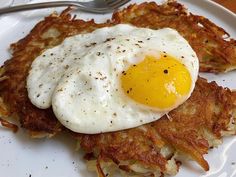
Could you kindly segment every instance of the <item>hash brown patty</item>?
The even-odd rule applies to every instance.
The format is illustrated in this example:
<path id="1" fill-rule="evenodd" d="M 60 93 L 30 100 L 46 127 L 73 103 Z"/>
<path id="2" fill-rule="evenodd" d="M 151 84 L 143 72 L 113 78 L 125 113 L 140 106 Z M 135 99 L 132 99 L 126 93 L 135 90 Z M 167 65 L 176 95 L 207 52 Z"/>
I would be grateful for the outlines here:
<path id="1" fill-rule="evenodd" d="M 155 29 L 166 27 L 170 27 L 175 29 L 186 38 L 197 54 L 199 58 L 201 71 L 216 72 L 225 72 L 234 69 L 236 65 L 236 41 L 232 39 L 226 40 L 222 37 L 229 36 L 223 29 L 217 26 L 202 16 L 197 16 L 187 12 L 183 5 L 173 1 L 167 3 L 159 6 L 155 3 L 143 3 L 139 5 L 132 5 L 121 11 L 114 13 L 112 18 L 105 23 L 98 24 L 93 21 L 85 21 L 71 16 L 69 8 L 58 15 L 55 13 L 45 18 L 43 21 L 39 22 L 27 36 L 16 43 L 11 45 L 12 53 L 12 58 L 4 63 L 4 65 L 0 70 L 0 115 L 5 118 L 13 116 L 18 118 L 23 128 L 27 129 L 32 137 L 52 136 L 60 131 L 66 130 L 57 120 L 53 113 L 52 109 L 41 110 L 32 105 L 28 97 L 26 86 L 26 78 L 32 62 L 38 56 L 45 50 L 61 43 L 66 37 L 82 33 L 87 33 L 101 27 L 110 26 L 121 23 L 128 23 L 140 27 L 145 27 Z M 132 174 L 154 174 L 157 172 L 168 174 L 176 174 L 180 165 L 179 161 L 182 155 L 187 156 L 199 163 L 205 171 L 209 169 L 208 163 L 203 157 L 207 152 L 210 147 L 214 147 L 220 144 L 222 135 L 235 134 L 236 128 L 234 124 L 235 120 L 235 106 L 236 94 L 227 89 L 217 86 L 215 82 L 209 83 L 200 77 L 196 84 L 196 88 L 188 101 L 178 108 L 172 111 L 168 117 L 163 117 L 159 120 L 137 128 L 111 133 L 107 133 L 96 135 L 73 134 L 80 142 L 80 144 L 87 154 L 86 157 L 90 162 L 95 162 L 96 168 L 100 175 L 106 175 L 104 172 L 107 166 L 116 166 L 124 172 Z"/>

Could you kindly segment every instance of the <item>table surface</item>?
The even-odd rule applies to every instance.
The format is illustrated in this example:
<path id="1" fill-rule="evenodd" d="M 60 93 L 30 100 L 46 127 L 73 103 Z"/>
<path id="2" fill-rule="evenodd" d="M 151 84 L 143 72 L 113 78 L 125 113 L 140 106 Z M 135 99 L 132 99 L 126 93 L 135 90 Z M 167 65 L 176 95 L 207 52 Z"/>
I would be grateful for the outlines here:
<path id="1" fill-rule="evenodd" d="M 216 2 L 227 8 L 235 13 L 236 13 L 236 0 L 213 0 Z"/>

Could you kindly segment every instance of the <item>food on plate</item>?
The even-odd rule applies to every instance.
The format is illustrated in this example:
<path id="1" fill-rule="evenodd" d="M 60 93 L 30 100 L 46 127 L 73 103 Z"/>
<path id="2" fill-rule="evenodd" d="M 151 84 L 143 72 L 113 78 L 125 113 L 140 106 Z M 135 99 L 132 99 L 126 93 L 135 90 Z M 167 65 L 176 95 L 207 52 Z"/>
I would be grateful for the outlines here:
<path id="1" fill-rule="evenodd" d="M 191 14 L 180 4 L 174 1 L 170 1 L 160 6 L 153 2 L 132 5 L 125 9 L 113 14 L 113 18 L 105 23 L 98 24 L 93 21 L 85 21 L 71 17 L 69 8 L 60 15 L 53 14 L 37 24 L 31 32 L 23 39 L 11 46 L 13 59 L 6 61 L 0 71 L 1 76 L 0 81 L 0 115 L 5 118 L 14 116 L 19 119 L 22 127 L 28 130 L 32 137 L 42 137 L 55 135 L 60 131 L 68 130 L 67 128 L 74 130 L 72 126 L 67 124 L 66 119 L 62 119 L 63 125 L 55 117 L 54 113 L 64 110 L 63 105 L 55 105 L 61 108 L 53 111 L 50 105 L 54 103 L 52 99 L 58 100 L 61 95 L 52 93 L 44 94 L 45 90 L 52 87 L 47 85 L 40 90 L 36 89 L 41 83 L 34 85 L 31 79 L 35 78 L 31 72 L 37 67 L 37 60 L 47 59 L 40 64 L 49 64 L 53 59 L 50 52 L 56 48 L 60 47 L 68 41 L 73 40 L 75 35 L 86 36 L 95 33 L 97 28 L 111 30 L 122 24 L 130 24 L 121 26 L 134 29 L 147 28 L 155 30 L 161 29 L 173 32 L 180 38 L 179 34 L 184 37 L 196 53 L 200 64 L 200 71 L 217 72 L 224 72 L 234 69 L 236 65 L 236 52 L 235 47 L 236 43 L 234 39 L 223 39 L 227 34 L 224 30 L 203 17 Z M 180 70 L 185 70 L 190 75 L 187 80 L 190 85 L 185 98 L 187 99 L 193 88 L 194 90 L 188 100 L 173 110 L 158 120 L 138 127 L 109 133 L 93 134 L 81 134 L 70 131 L 73 136 L 79 141 L 80 146 L 85 152 L 90 168 L 95 168 L 100 176 L 110 175 L 113 169 L 118 169 L 126 175 L 141 175 L 176 174 L 183 158 L 187 157 L 194 160 L 205 170 L 209 169 L 208 163 L 203 156 L 211 147 L 215 147 L 221 143 L 222 136 L 235 134 L 236 128 L 234 123 L 236 118 L 235 114 L 236 94 L 228 89 L 220 87 L 215 82 L 209 83 L 204 79 L 197 77 L 196 63 L 190 68 L 185 62 L 183 67 L 179 66 Z M 152 55 L 136 64 L 130 65 L 124 69 L 120 79 L 122 89 L 127 91 L 132 83 L 128 77 L 145 66 L 148 62 L 152 63 L 153 56 L 161 58 L 165 55 L 173 62 L 179 63 L 178 59 L 184 62 L 181 58 L 172 54 L 173 50 L 168 47 L 164 50 L 170 50 L 169 53 L 158 53 L 151 51 Z M 135 95 L 124 93 L 124 97 L 151 109 L 158 107 L 162 109 L 178 106 L 171 101 L 177 99 L 171 99 L 169 103 L 158 104 L 151 102 L 147 103 Z M 68 81 L 73 81 L 74 66 L 68 67 L 70 61 L 65 59 L 65 64 L 57 68 L 65 67 L 60 72 L 66 70 L 73 72 Z M 64 75 L 60 86 L 68 86 Z M 92 52 L 99 52 L 91 41 Z M 68 93 L 62 92 L 63 96 L 70 100 Z M 186 55 L 193 52 L 187 47 Z M 58 50 L 57 55 L 63 54 L 63 50 Z M 42 101 L 37 95 L 43 93 Z M 67 118 L 74 114 L 70 112 Z M 107 42 L 112 44 L 112 40 Z M 168 46 L 172 46 L 169 41 Z M 131 48 L 136 50 L 140 48 Z M 194 88 L 196 78 L 196 84 Z"/>
<path id="2" fill-rule="evenodd" d="M 222 143 L 221 138 L 223 136 L 235 134 L 236 127 L 234 123 L 236 119 L 236 93 L 218 86 L 215 82 L 208 83 L 204 78 L 198 78 L 195 88 L 190 98 L 182 105 L 160 119 L 151 123 L 131 129 L 122 131 L 95 135 L 87 135 L 79 134 L 75 135 L 79 140 L 80 146 L 87 154 L 87 159 L 91 168 L 97 165 L 98 170 L 101 169 L 98 173 L 108 174 L 112 173 L 111 169 L 118 168 L 132 175 L 136 174 L 147 175 L 155 174 L 157 177 L 161 173 L 173 175 L 177 173 L 181 162 L 187 159 L 193 159 L 206 171 L 210 168 L 203 155 L 207 153 L 209 149 L 217 146 Z"/>
<path id="3" fill-rule="evenodd" d="M 91 134 L 121 130 L 132 128 L 157 120 L 187 100 L 190 96 L 194 88 L 198 75 L 198 58 L 187 41 L 174 30 L 169 28 L 165 28 L 158 30 L 153 30 L 145 28 L 137 28 L 130 25 L 121 24 L 110 27 L 101 28 L 87 34 L 80 34 L 67 38 L 59 45 L 45 51 L 38 57 L 33 62 L 27 78 L 27 90 L 30 101 L 37 107 L 41 109 L 46 109 L 52 107 L 54 113 L 58 120 L 66 127 L 74 132 Z"/>

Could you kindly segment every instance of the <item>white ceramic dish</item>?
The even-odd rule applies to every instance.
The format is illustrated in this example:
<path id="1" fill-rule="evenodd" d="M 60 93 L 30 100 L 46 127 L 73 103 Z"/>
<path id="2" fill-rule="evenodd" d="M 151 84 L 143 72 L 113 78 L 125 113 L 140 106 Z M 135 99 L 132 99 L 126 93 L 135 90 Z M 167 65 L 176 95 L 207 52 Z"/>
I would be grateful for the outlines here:
<path id="1" fill-rule="evenodd" d="M 67 135 L 60 135 L 51 139 L 41 139 L 37 140 L 29 138 L 25 132 L 21 129 L 16 135 L 4 128 L 0 127 L 0 176 L 5 177 L 94 177 L 95 175 L 87 171 L 85 164 L 80 153 L 75 151 L 76 142 L 75 142 Z M 210 165 L 210 171 L 206 172 L 202 171 L 195 162 L 186 163 L 181 166 L 180 171 L 176 177 L 186 176 L 187 177 L 232 177 L 236 176 L 236 152 L 233 150 L 236 149 L 236 137 L 229 137 L 224 139 L 223 144 L 217 148 L 209 151 L 209 153 L 205 156 Z M 49 14 L 56 9 L 45 9 L 27 12 L 23 12 L 15 14 L 7 15 L 0 17 L 0 65 L 2 65 L 4 61 L 10 57 L 8 50 L 10 44 L 25 36 L 40 19 Z M 206 0 L 179 0 L 188 7 L 189 11 L 207 17 L 230 33 L 232 37 L 236 38 L 236 17 L 233 13 L 210 1 Z M 216 80 L 221 85 L 226 86 L 232 89 L 236 89 L 236 72 L 232 72 L 225 74 L 218 75 L 208 74 L 200 74 L 205 77 L 206 77 L 210 80 Z M 102 16 L 94 15 L 80 12 L 75 12 L 83 19 L 95 18 L 98 22 L 110 17 L 110 14 Z M 137 2 L 142 2 L 142 0 L 133 0 L 132 3 Z M 40 0 L 36 0 L 33 2 L 37 2 Z M 61 8 L 56 10 L 61 10 Z"/>

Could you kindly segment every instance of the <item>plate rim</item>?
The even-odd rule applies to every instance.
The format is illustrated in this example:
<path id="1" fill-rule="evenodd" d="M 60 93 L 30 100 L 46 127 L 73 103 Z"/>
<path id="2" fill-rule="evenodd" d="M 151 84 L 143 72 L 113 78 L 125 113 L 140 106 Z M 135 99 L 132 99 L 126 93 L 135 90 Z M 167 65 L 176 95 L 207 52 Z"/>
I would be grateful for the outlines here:
<path id="1" fill-rule="evenodd" d="M 219 8 L 225 12 L 229 14 L 234 18 L 236 19 L 236 14 L 234 14 L 234 13 L 223 6 L 211 0 L 198 0 L 203 2 L 201 3 L 207 3 L 211 6 L 213 6 Z M 183 3 L 185 3 L 183 2 L 187 0 L 182 1 L 180 0 L 178 2 Z M 131 3 L 135 3 L 135 0 L 133 1 L 131 1 Z M 6 60 L 7 59 L 3 59 L 4 63 Z M 199 175 L 197 173 L 196 172 L 195 176 Z M 31 29 L 34 27 L 30 27 Z M 232 136 L 232 138 L 236 138 L 234 137 Z M 12 27 L 15 28 L 15 26 Z M 0 20 L 1 22 L 1 18 Z M 18 40 L 17 38 L 16 40 Z M 220 146 L 222 146 L 221 144 Z M 79 173 L 78 176 L 79 177 Z M 16 25 L 17 27 L 17 24 Z"/>

